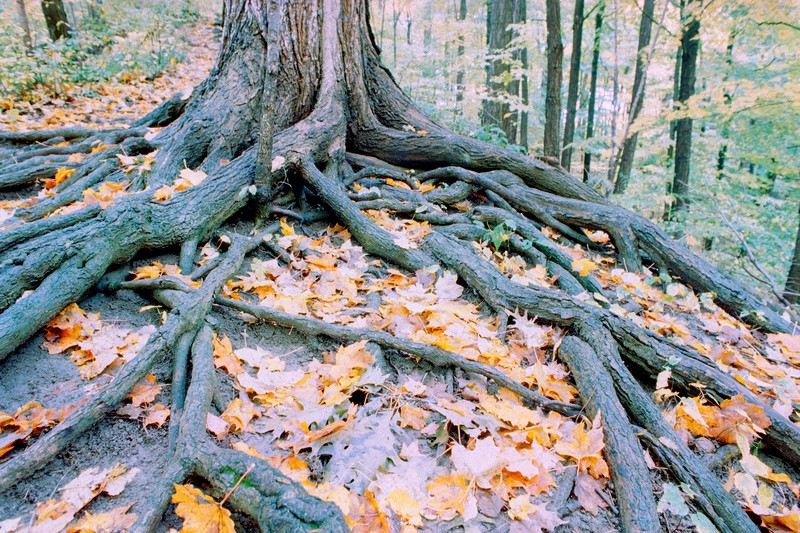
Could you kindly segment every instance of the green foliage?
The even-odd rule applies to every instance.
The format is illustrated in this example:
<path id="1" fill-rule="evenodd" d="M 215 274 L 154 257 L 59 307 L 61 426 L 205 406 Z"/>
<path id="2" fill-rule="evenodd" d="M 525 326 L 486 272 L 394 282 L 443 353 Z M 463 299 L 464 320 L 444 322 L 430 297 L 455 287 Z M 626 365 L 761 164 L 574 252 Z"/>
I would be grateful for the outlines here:
<path id="1" fill-rule="evenodd" d="M 509 144 L 506 134 L 500 127 L 481 127 L 468 135 L 478 140 L 484 141 L 514 151 L 521 153 L 526 153 L 525 147 L 513 144 Z"/>
<path id="2" fill-rule="evenodd" d="M 67 97 L 74 86 L 103 82 L 114 78 L 126 81 L 141 78 L 155 78 L 185 59 L 185 36 L 181 33 L 185 26 L 196 22 L 201 14 L 190 0 L 175 2 L 146 1 L 134 6 L 122 0 L 108 0 L 89 12 L 72 11 L 77 21 L 71 20 L 74 37 L 53 43 L 47 38 L 40 12 L 29 7 L 28 15 L 31 20 L 34 43 L 32 53 L 27 53 L 22 44 L 15 12 L 10 3 L 0 11 L 0 92 L 14 99 L 34 100 L 49 97 Z"/>

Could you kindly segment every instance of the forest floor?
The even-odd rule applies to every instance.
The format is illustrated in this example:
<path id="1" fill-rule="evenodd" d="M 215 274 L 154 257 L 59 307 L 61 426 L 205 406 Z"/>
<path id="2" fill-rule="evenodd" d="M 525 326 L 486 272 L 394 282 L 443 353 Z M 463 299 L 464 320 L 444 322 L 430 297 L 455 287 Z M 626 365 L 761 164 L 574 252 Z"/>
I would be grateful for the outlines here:
<path id="1" fill-rule="evenodd" d="M 338 504 L 355 531 L 617 531 L 618 520 L 603 447 L 603 419 L 572 418 L 528 407 L 517 395 L 478 375 L 438 368 L 362 341 L 344 345 L 267 324 L 220 305 L 208 316 L 215 333 L 215 363 L 220 390 L 207 426 L 223 445 L 261 456 L 314 494 Z M 548 398 L 565 402 L 580 401 L 566 367 L 554 359 L 564 332 L 524 315 L 503 316 L 483 305 L 450 274 L 396 271 L 352 244 L 347 229 L 318 222 L 296 232 L 290 217 L 224 288 L 224 296 L 330 323 L 372 328 L 455 351 L 467 359 L 492 365 Z M 76 439 L 43 470 L 0 495 L 0 531 L 96 531 L 98 523 L 124 525 L 131 505 L 146 499 L 168 460 L 171 369 L 163 363 L 139 384 L 117 413 Z M 130 289 L 107 293 L 95 291 L 66 310 L 0 365 L 0 462 L 24 448 L 67 411 L 107 384 L 162 322 L 164 307 Z M 800 336 L 762 334 L 726 314 L 705 295 L 697 295 L 684 285 L 648 272 L 634 274 L 619 269 L 602 245 L 608 237 L 600 232 L 590 235 L 601 251 L 565 247 L 577 276 L 595 276 L 608 297 L 584 295 L 653 332 L 698 350 L 795 420 L 800 399 Z M 670 390 L 670 370 L 666 367 L 650 387 L 676 430 L 748 509 L 776 531 L 800 531 L 798 472 L 759 446 L 764 427 L 763 412 L 735 399 L 716 406 L 699 388 L 696 395 L 682 397 Z M 0 118 L 0 130 L 131 123 L 175 93 L 200 82 L 213 64 L 216 48 L 210 27 L 198 27 L 188 60 L 160 79 L 91 88 L 68 100 L 8 105 Z M 655 491 L 664 531 L 709 530 L 686 488 L 670 481 L 656 460 L 647 456 Z M 480 253 L 516 282 L 550 287 L 556 282 L 540 267 L 503 252 L 503 227 L 489 230 Z M 177 274 L 177 249 L 137 256 L 126 268 L 136 280 Z M 428 225 L 375 211 L 366 213 L 405 247 L 416 247 Z M 226 235 L 251 233 L 253 222 L 235 217 L 203 248 L 197 262 L 212 260 L 230 242 Z M 180 529 L 183 522 L 171 505 L 158 530 Z M 239 531 L 254 531 L 256 525 L 244 515 L 232 515 Z M 0 206 L 11 210 L 16 199 L 5 196 Z M 128 474 L 104 470 L 123 464 Z M 129 163 L 135 173 L 146 161 Z"/>

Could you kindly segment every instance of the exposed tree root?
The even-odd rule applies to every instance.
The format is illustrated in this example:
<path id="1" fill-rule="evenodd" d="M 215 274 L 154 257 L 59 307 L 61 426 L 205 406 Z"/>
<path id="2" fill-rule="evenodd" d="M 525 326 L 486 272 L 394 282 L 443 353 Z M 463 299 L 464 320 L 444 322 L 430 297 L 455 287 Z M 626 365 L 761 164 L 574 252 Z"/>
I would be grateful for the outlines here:
<path id="1" fill-rule="evenodd" d="M 614 392 L 614 385 L 610 375 L 601 369 L 603 364 L 590 346 L 577 337 L 569 336 L 562 341 L 559 350 L 559 355 L 569 367 L 581 396 L 585 402 L 586 410 L 591 418 L 602 412 L 605 421 L 604 430 L 606 454 L 614 483 L 622 528 L 627 531 L 659 531 L 660 527 L 648 469 L 645 463 L 643 451 L 631 428 L 626 412 Z"/>
<path id="2" fill-rule="evenodd" d="M 168 315 L 167 321 L 148 341 L 133 361 L 125 365 L 111 384 L 90 398 L 88 402 L 76 409 L 62 422 L 27 448 L 0 466 L 0 490 L 4 490 L 44 466 L 73 440 L 113 410 L 128 394 L 135 384 L 145 377 L 153 365 L 169 354 L 173 353 L 183 335 L 195 332 L 210 308 L 216 293 L 227 280 L 238 271 L 245 254 L 244 240 L 234 242 L 226 258 L 218 268 L 211 272 L 202 287 L 190 296 Z"/>
<path id="3" fill-rule="evenodd" d="M 196 336 L 192 348 L 192 380 L 186 396 L 186 409 L 177 419 L 173 418 L 172 423 L 177 429 L 176 446 L 163 476 L 159 476 L 151 498 L 137 505 L 138 517 L 131 532 L 148 532 L 156 529 L 174 491 L 173 485 L 195 475 L 206 479 L 220 498 L 228 493 L 232 505 L 253 517 L 264 531 L 280 531 L 289 532 L 313 529 L 325 531 L 349 531 L 340 510 L 334 504 L 309 496 L 304 489 L 258 458 L 236 450 L 223 449 L 212 442 L 206 431 L 206 417 L 211 404 L 214 387 L 214 375 L 212 333 L 208 326 L 204 326 Z M 240 485 L 230 493 L 245 474 L 248 482 Z"/>

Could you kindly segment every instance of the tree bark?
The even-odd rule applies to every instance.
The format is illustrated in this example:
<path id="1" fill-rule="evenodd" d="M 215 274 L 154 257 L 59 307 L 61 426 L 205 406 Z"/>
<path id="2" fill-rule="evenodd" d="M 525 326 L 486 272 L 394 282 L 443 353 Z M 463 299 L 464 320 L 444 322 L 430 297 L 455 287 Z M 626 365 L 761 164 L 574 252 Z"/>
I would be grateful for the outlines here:
<path id="1" fill-rule="evenodd" d="M 598 11 L 595 16 L 595 29 L 590 78 L 590 85 L 586 134 L 586 141 L 594 137 L 594 126 L 596 101 L 597 79 L 599 65 L 600 45 L 600 40 L 602 31 L 605 2 L 599 6 Z M 591 160 L 592 156 L 591 149 L 587 148 L 584 154 L 583 169 L 583 181 L 588 182 L 591 170 Z"/>
<path id="2" fill-rule="evenodd" d="M 41 3 L 42 10 L 50 38 L 54 42 L 62 38 L 67 38 L 71 37 L 71 30 L 64 7 L 63 0 L 42 0 Z"/>
<path id="3" fill-rule="evenodd" d="M 693 121 L 691 117 L 684 117 L 677 120 L 675 146 L 675 173 L 669 193 L 675 198 L 665 211 L 665 220 L 675 220 L 679 214 L 688 210 L 689 201 L 688 197 L 689 189 L 690 166 L 692 146 L 692 131 Z M 690 98 L 694 93 L 694 88 L 696 76 L 696 65 L 699 48 L 699 42 L 698 38 L 700 23 L 695 14 L 695 9 L 700 4 L 695 0 L 688 0 L 682 9 L 681 56 L 679 95 L 679 102 L 684 111 Z"/>
<path id="4" fill-rule="evenodd" d="M 576 0 L 575 4 L 572 31 L 572 47 L 567 100 L 562 152 L 561 153 L 561 166 L 570 172 L 573 148 L 571 146 L 574 136 L 579 84 L 581 60 L 582 37 L 584 17 L 584 0 Z"/>
<path id="5" fill-rule="evenodd" d="M 18 15 L 22 32 L 22 40 L 26 53 L 31 54 L 33 50 L 32 40 L 29 22 L 26 9 L 25 0 L 17 0 Z"/>
<path id="6" fill-rule="evenodd" d="M 636 64 L 630 104 L 628 121 L 630 125 L 636 121 L 643 106 L 646 82 L 646 62 L 644 56 L 650 43 L 653 18 L 654 14 L 655 0 L 645 0 L 639 29 Z M 624 142 L 617 177 L 615 181 L 614 192 L 618 194 L 623 193 L 627 187 L 633 165 L 638 139 L 638 132 L 634 131 Z"/>
<path id="7" fill-rule="evenodd" d="M 544 155 L 559 159 L 559 150 L 561 110 L 562 63 L 563 59 L 563 44 L 561 38 L 561 23 L 560 0 L 546 0 L 547 53 L 547 78 L 545 104 L 545 120 L 543 150 Z"/>
<path id="8" fill-rule="evenodd" d="M 784 292 L 784 298 L 788 301 L 794 304 L 800 303 L 800 223 L 799 225 L 793 255 L 788 274 Z M 798 214 L 798 222 L 800 222 L 800 208 Z"/>
<path id="9" fill-rule="evenodd" d="M 732 66 L 732 55 L 735 39 L 737 33 L 735 29 L 730 32 L 726 48 L 725 60 L 726 70 L 723 80 L 723 102 L 728 109 L 732 103 L 732 91 L 727 82 L 731 72 Z M 724 175 L 728 149 L 727 139 L 729 132 L 730 118 L 726 117 L 723 121 L 721 136 L 722 136 L 722 145 L 718 153 L 717 164 L 717 175 L 718 179 L 722 179 Z"/>
<path id="10" fill-rule="evenodd" d="M 465 74 L 463 60 L 465 49 L 464 22 L 467 15 L 467 5 L 466 0 L 460 0 L 459 7 L 456 19 L 458 24 L 457 49 L 457 63 L 458 67 L 456 75 L 456 95 L 455 114 L 460 116 L 463 112 L 463 104 L 465 87 L 464 83 Z"/>
<path id="11" fill-rule="evenodd" d="M 512 62 L 522 60 L 521 50 L 509 50 L 515 33 L 510 26 L 524 21 L 526 12 L 524 0 L 490 0 L 487 9 L 487 47 L 490 57 L 487 62 L 486 79 L 488 98 L 484 99 L 481 112 L 481 124 L 485 127 L 497 127 L 504 132 L 508 144 L 514 145 L 518 143 L 518 129 L 523 118 L 519 111 L 512 111 L 509 99 L 520 97 L 520 80 L 512 78 L 511 69 Z M 527 63 L 527 53 L 525 52 L 525 60 Z M 527 89 L 527 83 L 523 84 Z"/>

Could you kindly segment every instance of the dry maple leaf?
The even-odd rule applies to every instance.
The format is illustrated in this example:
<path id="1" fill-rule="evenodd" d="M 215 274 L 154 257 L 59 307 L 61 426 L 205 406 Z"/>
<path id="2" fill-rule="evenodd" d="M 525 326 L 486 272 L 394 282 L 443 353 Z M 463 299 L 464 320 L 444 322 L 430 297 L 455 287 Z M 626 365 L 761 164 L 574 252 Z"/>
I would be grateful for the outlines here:
<path id="1" fill-rule="evenodd" d="M 235 533 L 234 524 L 232 520 L 230 511 L 222 507 L 211 498 L 190 484 L 184 485 L 174 484 L 175 492 L 172 497 L 172 503 L 176 504 L 175 513 L 184 520 L 181 532 L 186 533 Z"/>
<path id="2" fill-rule="evenodd" d="M 162 385 L 158 384 L 156 378 L 153 374 L 149 374 L 137 383 L 133 388 L 129 394 L 128 397 L 133 405 L 138 406 L 151 403 L 153 402 L 161 391 Z"/>
<path id="3" fill-rule="evenodd" d="M 65 533 L 122 533 L 128 530 L 132 526 L 138 515 L 128 512 L 133 503 L 107 511 L 95 514 L 87 512 L 76 522 L 66 529 Z"/>
<path id="4" fill-rule="evenodd" d="M 598 269 L 597 264 L 591 260 L 586 258 L 581 258 L 573 261 L 572 266 L 572 270 L 578 273 L 579 276 L 587 276 L 591 272 Z"/>

